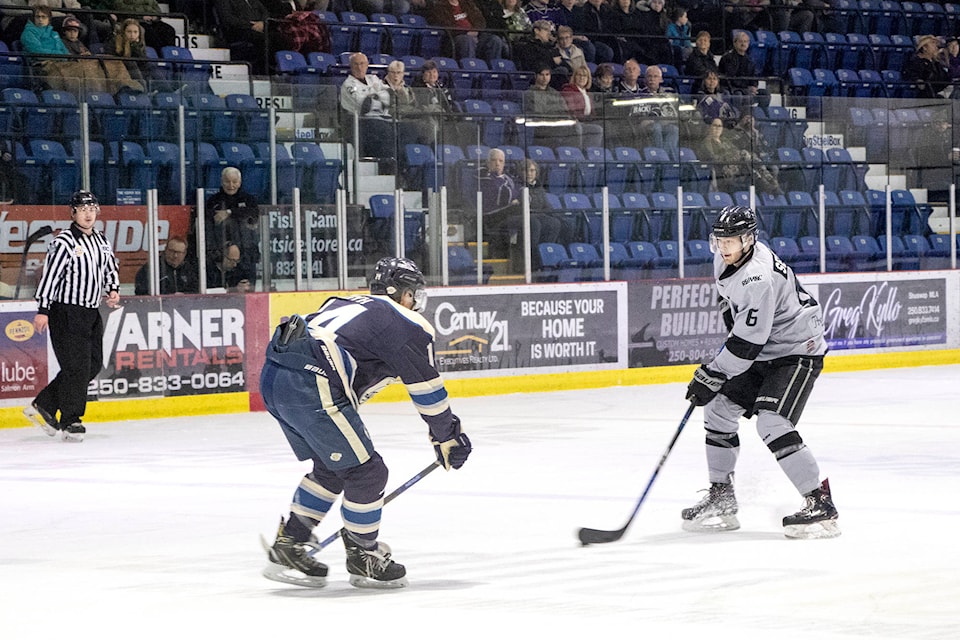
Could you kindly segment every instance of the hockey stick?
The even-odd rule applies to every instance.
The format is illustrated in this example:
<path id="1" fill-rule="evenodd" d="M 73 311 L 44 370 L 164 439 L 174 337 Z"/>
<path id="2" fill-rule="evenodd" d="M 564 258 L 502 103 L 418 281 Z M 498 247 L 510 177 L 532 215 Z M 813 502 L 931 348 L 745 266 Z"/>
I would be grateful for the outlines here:
<path id="1" fill-rule="evenodd" d="M 23 253 L 15 289 L 14 299 L 18 299 L 25 272 L 28 255 L 30 247 L 37 241 L 47 235 L 53 233 L 53 228 L 49 225 L 44 225 L 36 230 L 25 239 Z"/>
<path id="2" fill-rule="evenodd" d="M 587 528 L 580 528 L 577 534 L 582 545 L 597 544 L 614 542 L 622 538 L 628 528 L 631 524 L 648 494 L 667 458 L 678 439 L 696 405 L 691 403 L 666 449 L 662 455 L 646 487 L 625 524 L 620 529 L 612 531 Z"/>
<path id="3" fill-rule="evenodd" d="M 434 461 L 384 498 L 383 504 L 386 505 L 408 489 L 417 483 L 440 466 L 439 461 Z M 340 529 L 322 541 L 314 545 L 309 545 L 313 548 L 309 552 L 311 556 L 315 555 L 342 536 L 346 531 L 346 527 Z"/>

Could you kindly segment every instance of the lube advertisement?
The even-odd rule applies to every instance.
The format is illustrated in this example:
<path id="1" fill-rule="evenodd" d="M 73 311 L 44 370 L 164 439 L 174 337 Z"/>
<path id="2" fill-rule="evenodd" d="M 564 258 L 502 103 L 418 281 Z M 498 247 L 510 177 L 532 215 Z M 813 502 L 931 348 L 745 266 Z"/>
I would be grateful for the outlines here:
<path id="1" fill-rule="evenodd" d="M 606 285 L 581 285 L 575 288 L 533 286 L 485 291 L 481 289 L 460 290 L 454 289 L 431 291 L 429 305 L 426 314 L 436 330 L 435 357 L 440 372 L 476 372 L 488 370 L 533 369 L 622 368 L 624 355 L 618 335 L 618 321 L 625 308 L 625 288 L 620 282 Z"/>

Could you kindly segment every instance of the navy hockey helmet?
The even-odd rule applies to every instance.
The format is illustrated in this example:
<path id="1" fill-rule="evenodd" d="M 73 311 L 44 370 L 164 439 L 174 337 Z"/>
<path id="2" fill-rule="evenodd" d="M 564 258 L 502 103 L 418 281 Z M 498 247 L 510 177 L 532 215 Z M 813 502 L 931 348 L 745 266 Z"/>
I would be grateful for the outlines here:
<path id="1" fill-rule="evenodd" d="M 79 208 L 83 206 L 92 205 L 99 206 L 99 202 L 96 196 L 92 192 L 84 190 L 79 190 L 72 195 L 70 203 L 71 207 L 74 212 Z"/>
<path id="2" fill-rule="evenodd" d="M 413 311 L 422 312 L 426 306 L 427 298 L 425 277 L 416 264 L 411 259 L 390 257 L 380 259 L 376 265 L 374 275 L 369 284 L 370 292 L 376 295 L 387 295 L 396 302 L 401 303 L 404 292 L 408 290 L 412 292 L 414 297 Z"/>

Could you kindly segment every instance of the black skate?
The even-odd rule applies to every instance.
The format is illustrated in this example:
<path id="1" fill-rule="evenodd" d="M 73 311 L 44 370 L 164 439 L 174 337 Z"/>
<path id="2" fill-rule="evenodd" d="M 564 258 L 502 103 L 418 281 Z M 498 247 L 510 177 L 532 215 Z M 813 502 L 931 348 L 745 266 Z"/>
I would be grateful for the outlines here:
<path id="1" fill-rule="evenodd" d="M 329 567 L 313 559 L 310 551 L 316 548 L 316 539 L 312 537 L 307 542 L 298 542 L 285 533 L 285 521 L 281 518 L 276 538 L 272 546 L 267 546 L 266 541 L 262 541 L 268 556 L 268 566 L 262 571 L 262 575 L 271 580 L 307 587 L 318 588 L 325 586 Z"/>
<path id="2" fill-rule="evenodd" d="M 828 479 L 824 479 L 819 487 L 805 496 L 805 504 L 797 513 L 784 517 L 782 522 L 786 537 L 800 539 L 823 538 L 832 538 L 841 535 L 837 524 L 838 512 L 832 500 Z"/>
<path id="3" fill-rule="evenodd" d="M 54 416 L 40 406 L 35 401 L 23 409 L 23 413 L 31 422 L 42 430 L 49 436 L 56 436 L 60 429 L 60 425 Z"/>
<path id="4" fill-rule="evenodd" d="M 86 430 L 83 424 L 78 421 L 72 423 L 69 425 L 60 424 L 60 429 L 62 434 L 63 440 L 69 442 L 81 442 L 83 441 Z"/>
<path id="5" fill-rule="evenodd" d="M 342 536 L 346 550 L 346 567 L 350 576 L 350 585 L 362 588 L 397 588 L 407 586 L 405 566 L 392 561 L 390 547 L 384 543 L 377 542 L 373 549 L 368 549 L 362 546 L 359 541 L 348 532 L 344 532 Z"/>
<path id="6" fill-rule="evenodd" d="M 733 475 L 729 474 L 728 483 L 712 483 L 705 497 L 692 507 L 683 509 L 681 513 L 683 529 L 687 531 L 729 531 L 739 529 L 740 525 L 736 515 L 738 511 L 738 507 L 733 488 Z"/>

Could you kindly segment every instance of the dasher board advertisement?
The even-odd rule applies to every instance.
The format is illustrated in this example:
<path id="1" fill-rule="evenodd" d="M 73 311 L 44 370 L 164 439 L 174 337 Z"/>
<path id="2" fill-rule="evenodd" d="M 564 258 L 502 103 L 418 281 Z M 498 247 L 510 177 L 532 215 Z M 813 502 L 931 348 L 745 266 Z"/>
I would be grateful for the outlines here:
<path id="1" fill-rule="evenodd" d="M 946 280 L 942 278 L 912 280 L 898 279 L 879 279 L 868 282 L 819 283 L 818 298 L 823 308 L 825 335 L 830 349 L 847 349 L 936 345 L 947 344 Z"/>
<path id="2" fill-rule="evenodd" d="M 242 295 L 192 296 L 126 298 L 121 307 L 113 310 L 104 308 L 104 331 L 105 369 L 90 383 L 89 396 L 107 399 L 196 395 L 246 391 L 247 385 L 245 334 L 246 328 L 246 298 Z"/>
<path id="3" fill-rule="evenodd" d="M 36 305 L 30 301 L 23 303 L 5 303 L 0 314 L 0 326 L 3 330 L 0 336 L 0 406 L 23 404 L 23 398 L 33 398 L 48 383 L 47 350 L 47 336 L 35 331 L 32 322 L 36 312 Z"/>
<path id="4" fill-rule="evenodd" d="M 579 283 L 574 285 L 537 285 L 489 288 L 452 288 L 430 291 L 429 303 L 425 315 L 436 329 L 435 356 L 438 369 L 444 373 L 520 372 L 531 373 L 535 370 L 546 373 L 576 370 L 623 368 L 627 359 L 618 328 L 625 321 L 626 289 L 624 283 Z"/>

